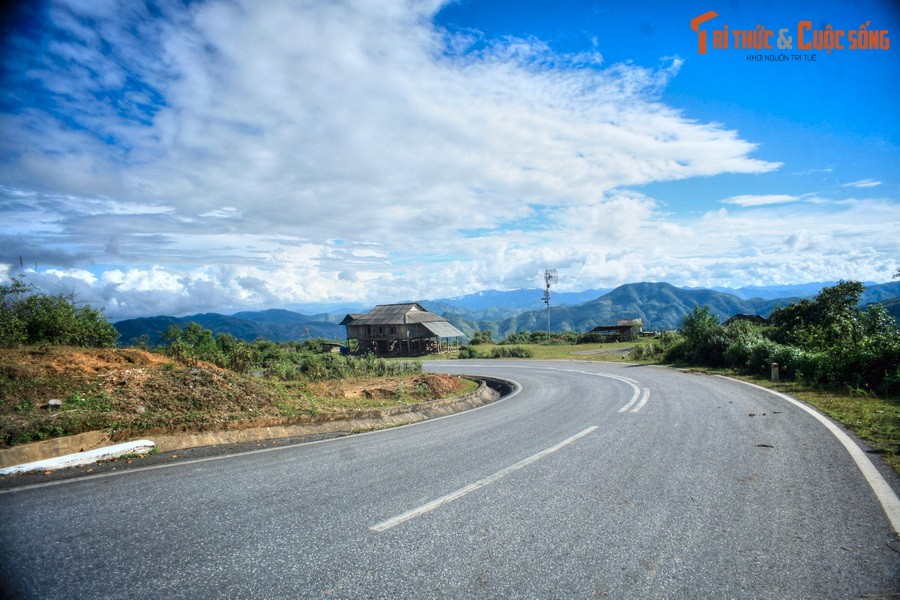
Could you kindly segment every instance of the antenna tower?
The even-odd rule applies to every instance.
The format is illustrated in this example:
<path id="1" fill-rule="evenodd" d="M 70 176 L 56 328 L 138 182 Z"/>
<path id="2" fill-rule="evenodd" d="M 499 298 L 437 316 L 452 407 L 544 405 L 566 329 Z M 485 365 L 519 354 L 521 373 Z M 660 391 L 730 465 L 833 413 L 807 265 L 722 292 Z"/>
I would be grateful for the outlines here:
<path id="1" fill-rule="evenodd" d="M 548 324 L 547 337 L 548 345 L 550 342 L 550 333 L 551 327 L 550 314 L 551 284 L 555 284 L 559 282 L 558 273 L 556 269 L 546 269 L 544 276 L 546 286 L 543 297 L 543 301 L 547 307 L 547 322 Z"/>

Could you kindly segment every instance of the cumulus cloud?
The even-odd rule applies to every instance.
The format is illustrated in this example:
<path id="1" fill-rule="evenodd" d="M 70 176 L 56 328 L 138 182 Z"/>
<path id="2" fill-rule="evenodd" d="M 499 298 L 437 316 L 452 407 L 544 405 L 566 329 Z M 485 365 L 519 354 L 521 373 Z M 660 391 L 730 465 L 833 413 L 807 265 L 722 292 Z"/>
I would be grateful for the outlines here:
<path id="1" fill-rule="evenodd" d="M 660 102 L 660 93 L 684 65 L 680 58 L 665 58 L 657 68 L 604 63 L 600 52 L 560 55 L 535 38 L 486 40 L 442 30 L 433 24 L 442 1 L 224 2 L 144 4 L 111 0 L 104 3 L 56 2 L 40 10 L 50 36 L 21 34 L 5 59 L 4 99 L 16 108 L 0 116 L 0 215 L 4 219 L 3 264 L 13 273 L 19 254 L 42 282 L 77 285 L 115 318 L 163 312 L 177 314 L 325 301 L 368 302 L 456 295 L 481 289 L 532 286 L 548 265 L 567 270 L 568 289 L 652 278 L 673 278 L 672 261 L 684 261 L 683 284 L 702 279 L 713 255 L 730 256 L 746 251 L 739 228 L 757 229 L 762 217 L 710 214 L 693 221 L 672 217 L 656 199 L 631 190 L 644 184 L 729 173 L 766 173 L 780 164 L 752 157 L 757 146 L 723 125 L 699 122 Z M 782 222 L 759 241 L 760 252 L 777 262 L 793 233 Z M 722 201 L 741 208 L 796 202 L 797 196 L 740 196 Z M 828 241 L 857 231 L 836 217 Z M 706 226 L 720 228 L 711 236 L 699 233 Z"/>

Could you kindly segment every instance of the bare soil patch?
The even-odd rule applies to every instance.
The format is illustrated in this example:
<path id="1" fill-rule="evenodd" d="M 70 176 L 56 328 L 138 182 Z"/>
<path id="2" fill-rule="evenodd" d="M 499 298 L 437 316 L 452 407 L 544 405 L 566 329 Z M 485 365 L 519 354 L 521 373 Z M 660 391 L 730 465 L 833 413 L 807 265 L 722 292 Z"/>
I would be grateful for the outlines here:
<path id="1" fill-rule="evenodd" d="M 204 363 L 183 364 L 165 356 L 136 349 L 91 349 L 52 347 L 0 349 L 0 447 L 95 430 L 107 430 L 115 440 L 142 435 L 237 428 L 261 424 L 303 422 L 322 418 L 331 419 L 354 410 L 414 404 L 465 393 L 475 388 L 473 382 L 452 376 L 424 374 L 396 377 L 317 381 L 282 381 L 242 375 Z M 45 408 L 49 399 L 61 400 L 60 408 Z"/>

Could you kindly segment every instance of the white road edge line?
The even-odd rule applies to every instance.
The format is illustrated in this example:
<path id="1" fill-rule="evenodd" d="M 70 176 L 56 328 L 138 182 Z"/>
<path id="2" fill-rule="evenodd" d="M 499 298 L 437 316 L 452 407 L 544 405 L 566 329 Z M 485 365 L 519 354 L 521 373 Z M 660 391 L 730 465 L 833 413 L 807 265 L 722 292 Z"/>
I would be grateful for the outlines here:
<path id="1" fill-rule="evenodd" d="M 471 492 L 491 484 L 509 474 L 533 463 L 559 450 L 596 430 L 599 426 L 591 426 L 577 434 L 551 447 L 482 479 L 432 501 L 413 509 L 369 527 L 373 532 L 382 532 L 414 518 L 436 509 Z"/>
<path id="2" fill-rule="evenodd" d="M 866 479 L 875 494 L 890 522 L 895 534 L 900 534 L 900 499 L 859 446 L 843 431 L 821 413 L 807 405 L 779 392 L 751 383 L 722 376 L 718 376 L 768 392 L 789 402 L 807 412 L 820 422 L 838 439 L 848 452 Z"/>

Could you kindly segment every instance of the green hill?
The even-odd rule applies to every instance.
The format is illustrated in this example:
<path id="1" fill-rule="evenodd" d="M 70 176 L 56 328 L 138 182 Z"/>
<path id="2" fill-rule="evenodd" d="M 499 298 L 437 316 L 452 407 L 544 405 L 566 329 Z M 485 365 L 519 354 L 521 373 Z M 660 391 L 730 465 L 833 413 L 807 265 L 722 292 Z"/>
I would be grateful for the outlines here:
<path id="1" fill-rule="evenodd" d="M 183 327 L 193 321 L 216 334 L 225 333 L 246 341 L 252 341 L 260 338 L 276 342 L 299 341 L 314 337 L 339 340 L 345 339 L 346 331 L 344 327 L 337 324 L 343 316 L 336 318 L 332 315 L 321 315 L 309 316 L 285 310 L 270 310 L 266 311 L 238 313 L 230 316 L 213 313 L 200 314 L 183 317 L 160 316 L 123 320 L 113 324 L 120 333 L 119 345 L 126 346 L 136 344 L 144 335 L 151 346 L 160 344 L 164 333 L 172 325 Z"/>
<path id="2" fill-rule="evenodd" d="M 724 320 L 738 313 L 768 315 L 777 307 L 788 304 L 796 299 L 742 299 L 734 295 L 710 290 L 694 290 L 679 288 L 667 283 L 635 283 L 621 286 L 595 300 L 576 306 L 551 307 L 551 328 L 555 331 L 572 331 L 585 332 L 597 326 L 614 325 L 618 320 L 639 318 L 643 320 L 645 330 L 678 329 L 684 316 L 698 306 L 708 305 L 716 316 Z M 501 338 L 517 331 L 547 329 L 546 310 L 523 313 L 496 324 L 495 334 Z"/>

